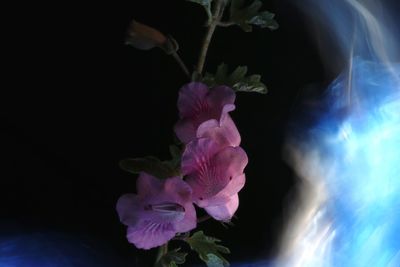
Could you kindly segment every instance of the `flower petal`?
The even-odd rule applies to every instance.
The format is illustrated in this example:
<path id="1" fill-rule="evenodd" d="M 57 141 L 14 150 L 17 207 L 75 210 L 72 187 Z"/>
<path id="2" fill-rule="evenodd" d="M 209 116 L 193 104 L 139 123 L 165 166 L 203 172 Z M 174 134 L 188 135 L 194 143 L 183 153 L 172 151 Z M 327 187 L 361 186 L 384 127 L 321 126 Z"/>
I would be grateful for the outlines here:
<path id="1" fill-rule="evenodd" d="M 146 220 L 137 225 L 133 227 L 128 227 L 127 232 L 127 238 L 129 242 L 134 244 L 137 248 L 146 249 L 150 249 L 164 244 L 175 236 L 176 232 L 175 228 L 174 228 L 173 224 L 169 223 L 156 223 Z"/>
<path id="2" fill-rule="evenodd" d="M 144 211 L 141 215 L 141 219 L 146 219 L 158 223 L 170 222 L 173 223 L 180 221 L 184 218 L 185 214 L 185 208 L 181 205 L 177 203 L 173 202 L 162 201 L 158 200 L 160 201 L 153 204 L 148 204 L 144 207 Z"/>
<path id="3" fill-rule="evenodd" d="M 229 221 L 232 217 L 238 208 L 239 204 L 239 201 L 238 194 L 234 194 L 234 195 L 230 197 L 229 201 L 222 205 L 205 207 L 205 209 L 209 215 L 213 217 L 214 219 L 222 221 Z"/>
<path id="4" fill-rule="evenodd" d="M 246 179 L 244 173 L 233 178 L 231 182 L 221 191 L 216 195 L 216 198 L 220 198 L 224 196 L 229 197 L 230 197 L 235 194 L 236 194 L 244 187 Z M 211 202 L 210 205 L 212 205 Z"/>
<path id="5" fill-rule="evenodd" d="M 145 173 L 141 173 L 137 182 L 138 195 L 132 194 L 127 194 L 120 197 L 117 204 L 117 209 L 121 222 L 128 226 L 128 230 L 127 237 L 129 241 L 139 248 L 147 249 L 161 245 L 171 239 L 178 232 L 186 232 L 195 228 L 197 223 L 196 212 L 192 202 L 192 190 L 190 186 L 179 177 L 174 177 L 163 180 L 158 179 Z"/>
<path id="6" fill-rule="evenodd" d="M 202 200 L 198 200 L 196 201 L 196 205 L 203 208 L 210 206 L 216 206 L 224 204 L 229 201 L 231 197 L 235 194 L 236 194 L 244 187 L 245 181 L 245 174 L 241 174 L 241 175 L 234 177 L 226 187 L 213 197 L 206 199 Z"/>
<path id="7" fill-rule="evenodd" d="M 226 147 L 217 154 L 213 160 L 213 164 L 219 168 L 219 174 L 227 176 L 230 181 L 235 177 L 243 173 L 244 169 L 248 162 L 248 158 L 246 152 L 240 147 Z"/>
<path id="8" fill-rule="evenodd" d="M 191 142 L 187 145 L 182 157 L 181 167 L 183 175 L 187 175 L 191 173 L 196 172 L 201 169 L 205 167 L 204 165 L 208 163 L 213 156 L 220 150 L 220 146 L 216 142 L 211 139 L 207 138 L 201 138 Z"/>
<path id="9" fill-rule="evenodd" d="M 204 107 L 206 103 L 206 97 L 209 91 L 208 87 L 204 84 L 199 82 L 192 82 L 185 85 L 180 89 L 178 100 L 178 104 L 177 102 L 180 118 L 185 118 L 194 116 L 200 112 Z"/>
<path id="10" fill-rule="evenodd" d="M 141 215 L 143 219 L 147 219 L 151 221 L 160 223 L 167 222 L 175 223 L 180 221 L 184 219 L 186 215 L 186 210 L 185 206 L 189 203 L 191 204 L 192 196 L 192 191 L 189 185 L 180 178 L 178 177 L 173 177 L 161 181 L 162 187 L 159 191 L 154 194 L 143 199 L 143 207 L 144 211 Z"/>
<path id="11" fill-rule="evenodd" d="M 194 153 L 192 157 L 192 164 L 185 166 L 184 172 L 187 176 L 186 180 L 193 190 L 193 199 L 196 204 L 200 201 L 212 198 L 222 190 L 237 176 L 241 175 L 248 161 L 246 153 L 239 147 L 227 147 L 217 153 L 214 157 L 210 157 L 208 154 L 196 153 L 196 149 L 193 149 Z M 206 144 L 215 142 L 209 139 L 198 139 L 206 141 L 202 142 Z M 201 151 L 202 147 L 200 141 L 195 148 Z"/>
<path id="12" fill-rule="evenodd" d="M 176 135 L 182 142 L 186 144 L 196 138 L 196 132 L 199 125 L 208 120 L 213 119 L 220 121 L 224 114 L 229 112 L 235 109 L 234 103 L 235 99 L 235 92 L 227 86 L 220 86 L 209 90 L 205 84 L 197 82 L 192 82 L 182 87 L 179 94 L 178 105 L 180 119 L 176 124 L 174 128 Z"/>
<path id="13" fill-rule="evenodd" d="M 186 232 L 191 230 L 196 227 L 197 221 L 196 212 L 192 202 L 192 190 L 190 186 L 184 181 L 178 177 L 170 178 L 164 184 L 165 193 L 174 196 L 173 200 L 180 204 L 184 206 L 184 212 L 185 210 L 184 219 L 174 222 L 175 227 L 177 232 Z"/>
<path id="14" fill-rule="evenodd" d="M 219 107 L 219 108 L 218 112 L 221 113 L 224 106 L 230 104 L 234 104 L 236 96 L 234 91 L 230 88 L 226 86 L 219 86 L 210 90 L 210 92 L 207 98 L 207 103 L 208 101 L 209 106 L 214 107 Z"/>
<path id="15" fill-rule="evenodd" d="M 195 125 L 192 119 L 188 118 L 182 118 L 176 123 L 174 127 L 174 131 L 177 137 L 182 143 L 186 144 L 195 139 L 196 135 L 197 125 Z"/>
<path id="16" fill-rule="evenodd" d="M 148 174 L 144 172 L 141 172 L 137 180 L 136 184 L 138 195 L 141 196 L 152 195 L 157 194 L 162 190 L 163 182 L 159 179 Z"/>
<path id="17" fill-rule="evenodd" d="M 117 202 L 116 209 L 119 216 L 120 221 L 124 224 L 128 226 L 132 226 L 137 224 L 137 223 L 140 218 L 140 201 L 137 195 L 133 194 L 126 194 L 121 196 Z"/>
<path id="18" fill-rule="evenodd" d="M 190 186 L 184 181 L 180 178 L 178 177 L 174 177 L 166 180 L 164 185 L 164 189 L 165 193 L 171 196 L 171 201 L 173 201 L 182 205 L 183 205 L 188 202 L 191 202 L 191 198 L 192 190 Z"/>
<path id="19" fill-rule="evenodd" d="M 181 233 L 187 232 L 197 227 L 197 220 L 196 211 L 192 202 L 188 202 L 185 206 L 185 216 L 182 220 L 177 222 L 173 225 L 175 225 L 176 232 Z"/>
<path id="20" fill-rule="evenodd" d="M 241 138 L 237 128 L 231 117 L 227 113 L 223 113 L 219 122 L 217 120 L 213 119 L 204 122 L 198 127 L 197 132 L 197 137 L 200 138 L 204 137 L 205 138 L 210 138 L 214 140 L 222 146 L 240 146 Z"/>

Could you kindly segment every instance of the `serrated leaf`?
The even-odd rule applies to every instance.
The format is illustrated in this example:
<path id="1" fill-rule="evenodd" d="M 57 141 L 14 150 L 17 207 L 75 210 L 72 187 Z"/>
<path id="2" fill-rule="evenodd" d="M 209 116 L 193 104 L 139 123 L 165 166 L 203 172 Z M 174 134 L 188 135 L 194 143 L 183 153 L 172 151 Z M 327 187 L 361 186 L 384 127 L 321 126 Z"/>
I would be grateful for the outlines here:
<path id="1" fill-rule="evenodd" d="M 242 28 L 246 32 L 252 32 L 252 25 L 258 26 L 262 28 L 268 28 L 274 30 L 278 28 L 278 23 L 274 19 L 274 14 L 270 12 L 266 11 L 260 11 L 262 6 L 262 2 L 258 0 L 253 1 L 249 6 L 245 6 L 245 0 L 232 0 L 230 8 L 230 21 L 236 24 Z"/>
<path id="2" fill-rule="evenodd" d="M 261 81 L 261 75 L 254 75 L 246 76 L 247 72 L 247 66 L 240 66 L 235 69 L 231 74 L 228 74 L 228 66 L 222 62 L 218 67 L 215 75 L 208 73 L 206 73 L 202 81 L 209 86 L 212 87 L 220 85 L 225 85 L 231 87 L 234 91 L 249 92 L 254 92 L 263 94 L 267 94 L 267 87 Z"/>
<path id="3" fill-rule="evenodd" d="M 172 157 L 172 159 L 176 158 L 180 158 L 181 154 L 182 154 L 181 150 L 178 146 L 174 145 L 170 145 L 169 148 L 170 153 Z"/>
<path id="4" fill-rule="evenodd" d="M 279 28 L 279 27 L 278 23 L 274 20 L 275 14 L 268 11 L 263 11 L 249 20 L 249 23 L 260 27 L 263 28 L 268 28 L 272 30 L 275 30 Z"/>
<path id="5" fill-rule="evenodd" d="M 178 146 L 174 145 L 170 145 L 169 148 L 170 153 L 171 155 L 171 159 L 167 161 L 164 161 L 164 163 L 168 165 L 170 168 L 174 170 L 175 175 L 180 175 L 180 165 L 181 161 L 182 151 Z"/>
<path id="6" fill-rule="evenodd" d="M 154 176 L 161 179 L 167 178 L 169 177 L 180 176 L 180 167 L 182 151 L 177 145 L 170 145 L 169 150 L 171 155 L 171 159 L 169 160 L 162 161 L 155 157 L 151 156 L 140 158 L 132 158 L 121 160 L 119 165 L 122 169 L 131 173 L 137 174 L 141 172 L 145 172 Z"/>
<path id="7" fill-rule="evenodd" d="M 229 84 L 233 84 L 238 81 L 240 81 L 244 79 L 247 72 L 248 71 L 247 66 L 238 66 L 232 73 L 229 77 Z"/>
<path id="8" fill-rule="evenodd" d="M 215 76 L 215 80 L 218 84 L 219 83 L 226 81 L 228 77 L 228 65 L 223 63 L 217 67 L 217 71 Z"/>
<path id="9" fill-rule="evenodd" d="M 213 254 L 208 254 L 207 257 L 208 257 L 208 261 L 206 263 L 207 266 L 210 267 L 223 267 L 225 266 L 223 260 L 222 260 L 217 256 Z"/>
<path id="10" fill-rule="evenodd" d="M 180 252 L 180 248 L 179 248 L 169 251 L 164 255 L 161 258 L 156 264 L 156 267 L 178 267 L 178 265 L 184 264 L 186 259 L 187 253 L 183 252 Z"/>
<path id="11" fill-rule="evenodd" d="M 211 7 L 211 4 L 213 0 L 187 0 L 187 1 L 199 4 L 199 5 L 203 6 L 207 14 L 208 18 L 208 25 L 211 21 L 212 17 Z"/>
<path id="12" fill-rule="evenodd" d="M 162 179 L 174 176 L 176 176 L 176 171 L 170 165 L 165 162 L 163 162 L 156 158 L 151 156 L 141 158 L 137 158 L 125 159 L 120 161 L 120 167 L 124 170 L 131 173 L 137 174 L 141 172 L 145 172 L 149 174 Z"/>
<path id="13" fill-rule="evenodd" d="M 260 81 L 261 77 L 260 75 L 251 75 L 251 76 L 244 78 L 241 82 L 235 83 L 232 87 L 235 91 L 250 92 L 254 92 L 264 94 L 268 93 L 267 92 L 267 87 Z"/>
<path id="14" fill-rule="evenodd" d="M 184 240 L 190 245 L 191 249 L 197 252 L 201 260 L 202 260 L 209 266 L 229 266 L 229 262 L 221 255 L 221 253 L 226 254 L 230 253 L 229 248 L 216 244 L 221 241 L 213 237 L 208 236 L 204 235 L 203 231 L 198 231 L 188 238 Z M 217 263 L 221 265 L 211 265 Z"/>

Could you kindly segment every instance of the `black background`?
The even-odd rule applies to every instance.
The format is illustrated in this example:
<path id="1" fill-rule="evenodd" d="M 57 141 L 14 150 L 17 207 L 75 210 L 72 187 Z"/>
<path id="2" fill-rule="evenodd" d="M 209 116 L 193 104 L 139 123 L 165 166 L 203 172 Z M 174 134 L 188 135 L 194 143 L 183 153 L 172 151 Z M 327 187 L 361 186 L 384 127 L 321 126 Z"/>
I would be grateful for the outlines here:
<path id="1" fill-rule="evenodd" d="M 154 255 L 138 251 L 125 240 L 125 228 L 118 220 L 114 205 L 121 194 L 135 191 L 135 177 L 119 169 L 118 162 L 122 158 L 154 155 L 165 159 L 168 155 L 168 146 L 173 140 L 172 126 L 177 119 L 176 99 L 178 90 L 187 80 L 172 58 L 157 49 L 142 51 L 124 45 L 125 32 L 130 20 L 134 18 L 173 36 L 180 44 L 179 53 L 188 66 L 193 66 L 197 59 L 204 32 L 205 15 L 201 7 L 183 0 L 153 1 L 131 1 L 122 2 L 115 1 L 87 3 L 62 2 L 21 4 L 10 21 L 12 38 L 6 40 L 12 49 L 8 50 L 5 92 L 10 93 L 1 110 L 1 135 L 0 142 L 2 158 L 0 184 L 0 218 L 3 223 L 15 224 L 23 232 L 54 231 L 90 240 L 96 250 L 99 246 L 122 262 L 146 266 L 146 259 Z M 278 30 L 255 29 L 253 33 L 245 33 L 237 27 L 218 28 L 211 45 L 205 70 L 213 72 L 222 61 L 232 66 L 248 65 L 250 73 L 259 73 L 269 88 L 268 95 L 238 93 L 236 104 L 237 108 L 232 114 L 242 135 L 242 147 L 247 151 L 250 161 L 246 169 L 247 184 L 240 194 L 240 206 L 233 227 L 225 228 L 216 222 L 207 222 L 200 226 L 209 234 L 220 238 L 232 250 L 231 261 L 249 261 L 259 258 L 267 258 L 276 246 L 283 225 L 286 201 L 295 180 L 294 175 L 282 158 L 282 147 L 286 125 L 293 112 L 294 104 L 303 87 L 311 82 L 328 80 L 324 74 L 308 23 L 295 8 L 284 1 L 265 1 L 265 8 L 275 13 L 280 26 Z"/>

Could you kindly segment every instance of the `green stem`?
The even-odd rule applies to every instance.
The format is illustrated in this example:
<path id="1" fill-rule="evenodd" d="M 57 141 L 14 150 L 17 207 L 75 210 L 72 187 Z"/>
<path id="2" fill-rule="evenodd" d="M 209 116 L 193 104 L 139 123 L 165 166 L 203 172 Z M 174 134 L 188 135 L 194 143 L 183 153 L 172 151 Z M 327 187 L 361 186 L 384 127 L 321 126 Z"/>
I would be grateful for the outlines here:
<path id="1" fill-rule="evenodd" d="M 178 64 L 185 74 L 189 79 L 191 78 L 190 75 L 190 73 L 188 69 L 183 61 L 180 57 L 179 54 L 175 51 L 173 51 L 172 54 L 171 54 Z"/>
<path id="2" fill-rule="evenodd" d="M 235 25 L 235 23 L 230 21 L 219 21 L 217 25 L 221 27 L 229 27 Z"/>
<path id="3" fill-rule="evenodd" d="M 218 25 L 222 17 L 225 6 L 225 1 L 223 0 L 216 0 L 213 7 L 212 18 L 211 22 L 209 23 L 207 31 L 205 36 L 203 42 L 201 50 L 196 68 L 196 72 L 201 75 L 202 74 L 205 63 L 206 57 L 211 40 L 216 28 Z"/>
<path id="4" fill-rule="evenodd" d="M 200 217 L 197 219 L 197 223 L 201 223 L 210 219 L 211 219 L 211 216 L 207 215 L 203 215 L 205 216 Z"/>
<path id="5" fill-rule="evenodd" d="M 181 240 L 186 241 L 190 235 L 190 232 L 186 232 L 175 236 L 174 239 L 175 240 Z"/>
<path id="6" fill-rule="evenodd" d="M 164 244 L 165 245 L 160 246 L 157 254 L 156 260 L 154 266 L 157 267 L 155 266 L 160 266 L 162 265 L 158 265 L 158 264 L 162 257 L 168 253 L 168 242 Z"/>

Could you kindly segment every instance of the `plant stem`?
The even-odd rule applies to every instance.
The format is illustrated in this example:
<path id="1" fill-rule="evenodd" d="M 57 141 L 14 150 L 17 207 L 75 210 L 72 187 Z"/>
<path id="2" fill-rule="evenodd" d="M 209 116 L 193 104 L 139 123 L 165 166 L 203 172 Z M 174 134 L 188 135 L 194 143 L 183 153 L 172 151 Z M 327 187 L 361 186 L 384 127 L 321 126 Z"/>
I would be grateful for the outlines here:
<path id="1" fill-rule="evenodd" d="M 200 217 L 197 219 L 197 223 L 200 223 L 208 220 L 211 219 L 211 216 L 207 215 L 203 215 L 205 216 Z"/>
<path id="2" fill-rule="evenodd" d="M 217 25 L 223 27 L 229 27 L 235 25 L 235 24 L 234 22 L 226 21 L 219 21 Z"/>
<path id="3" fill-rule="evenodd" d="M 185 74 L 189 79 L 191 78 L 190 73 L 188 69 L 176 51 L 173 51 L 172 54 L 173 57 L 181 68 Z"/>
<path id="4" fill-rule="evenodd" d="M 157 266 L 157 264 L 161 259 L 162 257 L 168 253 L 168 242 L 164 244 L 165 245 L 160 246 L 157 254 L 156 260 L 154 266 Z"/>
<path id="5" fill-rule="evenodd" d="M 187 232 L 182 235 L 176 235 L 174 238 L 174 240 L 179 240 L 186 241 L 190 235 L 190 232 Z"/>
<path id="6" fill-rule="evenodd" d="M 213 7 L 212 18 L 211 22 L 208 26 L 208 28 L 205 36 L 203 42 L 198 62 L 196 69 L 197 74 L 201 74 L 203 71 L 204 66 L 206 57 L 211 40 L 216 28 L 218 25 L 222 17 L 225 6 L 225 0 L 216 0 Z"/>

